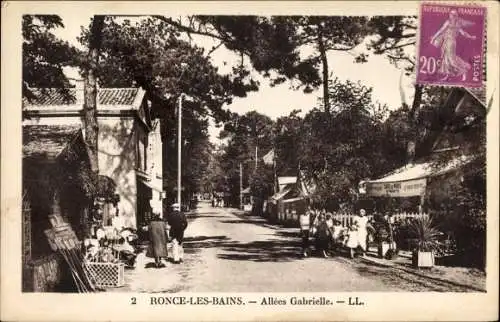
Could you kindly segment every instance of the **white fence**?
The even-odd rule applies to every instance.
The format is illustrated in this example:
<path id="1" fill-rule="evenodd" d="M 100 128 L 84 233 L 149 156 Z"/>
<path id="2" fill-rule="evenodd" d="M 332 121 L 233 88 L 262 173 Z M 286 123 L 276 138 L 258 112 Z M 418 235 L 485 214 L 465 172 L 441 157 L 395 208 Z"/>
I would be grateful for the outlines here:
<path id="1" fill-rule="evenodd" d="M 406 219 L 415 218 L 429 218 L 429 214 L 425 213 L 408 213 L 404 212 L 402 213 L 394 214 L 393 217 L 394 222 L 402 221 Z"/>
<path id="2" fill-rule="evenodd" d="M 392 223 L 408 220 L 407 219 L 429 217 L 429 213 L 405 212 L 400 212 L 392 215 Z M 355 215 L 351 213 L 333 213 L 333 219 L 339 221 L 343 227 L 347 227 L 352 225 Z M 295 210 L 288 212 L 279 212 L 276 217 L 277 221 L 282 223 L 289 222 L 296 222 L 298 225 L 298 215 Z M 369 220 L 373 219 L 373 215 L 368 215 Z"/>
<path id="3" fill-rule="evenodd" d="M 421 218 L 425 217 L 427 218 L 430 216 L 426 213 L 411 213 L 403 212 L 401 213 L 397 213 L 392 215 L 392 221 L 394 222 L 398 222 L 414 218 Z M 334 214 L 333 215 L 333 219 L 337 220 L 341 223 L 343 227 L 347 227 L 351 225 L 353 221 L 354 215 L 349 213 L 336 213 Z M 373 215 L 369 215 L 368 218 L 370 221 L 373 217 Z"/>

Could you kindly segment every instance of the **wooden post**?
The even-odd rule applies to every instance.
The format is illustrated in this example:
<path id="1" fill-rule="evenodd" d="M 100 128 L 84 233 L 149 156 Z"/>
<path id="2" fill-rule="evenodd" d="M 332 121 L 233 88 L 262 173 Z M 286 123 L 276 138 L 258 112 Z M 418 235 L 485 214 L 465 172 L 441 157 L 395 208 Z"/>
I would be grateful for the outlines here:
<path id="1" fill-rule="evenodd" d="M 258 147 L 256 144 L 255 149 L 255 172 L 257 172 L 258 162 Z"/>
<path id="2" fill-rule="evenodd" d="M 239 165 L 240 185 L 240 209 L 243 209 L 243 192 L 242 194 L 243 188 L 243 174 L 242 165 L 241 161 Z"/>
<path id="3" fill-rule="evenodd" d="M 177 201 L 179 204 L 180 209 L 182 209 L 181 207 L 182 203 L 181 196 L 181 175 L 182 161 L 181 157 L 182 147 L 182 101 L 183 97 L 181 93 L 181 96 L 179 97 L 178 106 L 178 140 L 178 158 L 177 163 L 178 167 L 177 180 L 177 189 L 178 187 L 177 196 Z"/>

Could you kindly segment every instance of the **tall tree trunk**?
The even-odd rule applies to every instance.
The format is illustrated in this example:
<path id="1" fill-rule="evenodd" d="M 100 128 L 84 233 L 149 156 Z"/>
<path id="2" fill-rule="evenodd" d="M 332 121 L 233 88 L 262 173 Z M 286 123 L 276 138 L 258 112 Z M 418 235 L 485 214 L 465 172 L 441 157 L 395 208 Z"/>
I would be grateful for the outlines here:
<path id="1" fill-rule="evenodd" d="M 416 117 L 422 101 L 423 89 L 423 85 L 415 84 L 415 91 L 413 100 L 411 108 L 409 112 L 409 119 L 411 123 L 412 121 L 412 126 L 415 126 L 417 122 Z M 417 146 L 419 133 L 415 133 L 414 138 L 407 143 L 407 161 L 411 162 L 420 155 L 422 148 L 421 146 Z"/>
<path id="2" fill-rule="evenodd" d="M 330 106 L 328 86 L 329 81 L 328 64 L 327 55 L 322 33 L 320 32 L 319 31 L 318 38 L 318 48 L 320 53 L 320 57 L 322 62 L 323 95 L 324 108 L 327 113 L 331 112 L 330 111 Z"/>
<path id="3" fill-rule="evenodd" d="M 84 105 L 83 103 L 85 137 L 91 165 L 92 173 L 92 182 L 96 188 L 97 187 L 98 175 L 98 133 L 97 110 L 97 83 L 96 74 L 98 66 L 99 53 L 102 35 L 102 31 L 104 24 L 104 16 L 95 15 L 93 19 L 89 41 L 88 66 L 85 79 L 84 88 Z"/>
<path id="4" fill-rule="evenodd" d="M 412 106 L 410 112 L 410 116 L 412 119 L 416 116 L 415 115 L 421 104 L 422 100 L 423 89 L 423 85 L 415 84 L 415 91 Z"/>

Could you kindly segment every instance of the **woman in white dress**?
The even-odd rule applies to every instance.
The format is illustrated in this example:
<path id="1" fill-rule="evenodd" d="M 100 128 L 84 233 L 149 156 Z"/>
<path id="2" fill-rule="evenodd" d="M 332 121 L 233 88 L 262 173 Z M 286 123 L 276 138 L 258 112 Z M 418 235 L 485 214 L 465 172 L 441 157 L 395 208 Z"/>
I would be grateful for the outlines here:
<path id="1" fill-rule="evenodd" d="M 351 257 L 354 257 L 354 250 L 360 246 L 364 256 L 366 254 L 367 248 L 367 229 L 368 219 L 366 216 L 366 212 L 364 209 L 360 209 L 359 213 L 353 220 L 353 222 L 347 243 L 347 245 L 350 249 L 350 253 Z"/>

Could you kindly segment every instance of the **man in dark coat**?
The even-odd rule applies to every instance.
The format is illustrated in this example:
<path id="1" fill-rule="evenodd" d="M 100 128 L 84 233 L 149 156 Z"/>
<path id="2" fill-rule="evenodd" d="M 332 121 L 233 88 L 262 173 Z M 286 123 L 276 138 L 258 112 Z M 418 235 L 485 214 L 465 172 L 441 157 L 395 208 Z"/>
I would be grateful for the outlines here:
<path id="1" fill-rule="evenodd" d="M 183 261 L 183 247 L 182 245 L 184 236 L 184 232 L 188 225 L 186 215 L 180 210 L 180 204 L 176 203 L 172 205 L 172 210 L 168 217 L 168 223 L 170 227 L 170 235 L 172 239 L 173 262 L 177 264 Z"/>

